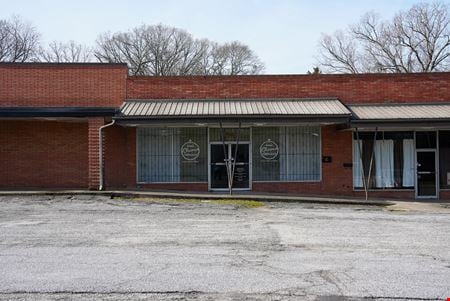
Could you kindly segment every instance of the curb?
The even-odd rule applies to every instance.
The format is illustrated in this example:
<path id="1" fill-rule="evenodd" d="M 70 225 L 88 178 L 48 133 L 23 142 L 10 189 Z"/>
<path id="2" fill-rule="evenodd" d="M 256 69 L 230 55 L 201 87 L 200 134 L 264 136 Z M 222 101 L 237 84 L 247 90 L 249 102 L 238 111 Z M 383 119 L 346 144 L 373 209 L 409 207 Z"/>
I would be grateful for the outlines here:
<path id="1" fill-rule="evenodd" d="M 375 206 L 389 206 L 395 204 L 395 202 L 386 200 L 368 200 L 368 201 L 356 199 L 335 198 L 317 197 L 310 197 L 275 195 L 236 194 L 235 195 L 223 194 L 212 194 L 169 192 L 153 192 L 131 191 L 98 191 L 76 190 L 62 190 L 58 191 L 0 191 L 0 196 L 22 196 L 45 195 L 51 196 L 62 195 L 93 195 L 108 196 L 112 198 L 119 197 L 124 197 L 131 198 L 135 197 L 164 198 L 202 199 L 211 199 L 215 200 L 220 199 L 230 199 L 251 200 L 269 202 L 311 203 L 322 204 L 352 205 Z"/>

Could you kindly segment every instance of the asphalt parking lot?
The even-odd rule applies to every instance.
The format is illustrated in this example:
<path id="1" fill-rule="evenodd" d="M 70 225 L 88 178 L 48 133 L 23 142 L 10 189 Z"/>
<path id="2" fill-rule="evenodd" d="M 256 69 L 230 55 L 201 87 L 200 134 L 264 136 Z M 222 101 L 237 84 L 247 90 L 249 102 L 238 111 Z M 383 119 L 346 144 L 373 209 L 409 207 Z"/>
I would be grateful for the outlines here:
<path id="1" fill-rule="evenodd" d="M 442 300 L 450 296 L 450 209 L 417 210 L 413 207 L 395 207 L 390 210 L 383 207 L 286 203 L 265 203 L 262 207 L 250 208 L 218 203 L 112 199 L 98 196 L 42 196 L 12 197 L 0 197 L 0 300 L 160 300 L 365 300 L 370 298 L 380 300 Z"/>

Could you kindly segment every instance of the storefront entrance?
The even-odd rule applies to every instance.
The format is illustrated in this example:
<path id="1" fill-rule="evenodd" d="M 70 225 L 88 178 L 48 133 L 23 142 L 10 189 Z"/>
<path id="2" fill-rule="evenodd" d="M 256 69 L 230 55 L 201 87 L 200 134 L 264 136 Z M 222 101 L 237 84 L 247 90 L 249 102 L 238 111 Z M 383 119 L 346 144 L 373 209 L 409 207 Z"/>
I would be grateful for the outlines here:
<path id="1" fill-rule="evenodd" d="M 238 144 L 231 142 L 227 142 L 223 143 L 219 142 L 212 142 L 210 145 L 210 163 L 209 186 L 211 190 L 228 190 L 230 185 L 235 190 L 249 190 L 251 181 L 250 176 L 250 148 L 248 142 L 241 142 Z"/>
<path id="2" fill-rule="evenodd" d="M 437 131 L 418 131 L 415 133 L 416 139 L 416 159 L 417 163 L 416 174 L 416 198 L 437 198 L 438 187 L 437 174 Z"/>
<path id="3" fill-rule="evenodd" d="M 418 198 L 437 198 L 437 190 L 436 161 L 436 150 L 429 150 L 427 151 L 417 151 L 417 189 L 416 193 Z"/>

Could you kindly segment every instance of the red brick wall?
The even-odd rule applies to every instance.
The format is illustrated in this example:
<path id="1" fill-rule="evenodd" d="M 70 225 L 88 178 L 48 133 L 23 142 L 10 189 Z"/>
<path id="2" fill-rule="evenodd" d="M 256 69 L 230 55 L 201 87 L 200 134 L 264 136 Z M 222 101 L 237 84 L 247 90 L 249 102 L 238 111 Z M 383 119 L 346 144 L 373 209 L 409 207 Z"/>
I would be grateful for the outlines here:
<path id="1" fill-rule="evenodd" d="M 388 190 L 382 191 L 384 190 L 379 190 L 377 191 L 373 190 L 368 192 L 369 199 L 395 199 L 410 200 L 414 200 L 415 198 L 415 191 L 413 190 Z M 353 195 L 360 198 L 365 198 L 365 192 L 363 191 L 357 191 L 353 193 Z"/>
<path id="2" fill-rule="evenodd" d="M 338 97 L 345 103 L 396 102 L 429 102 L 450 101 L 450 73 L 394 74 L 327 75 L 273 75 L 251 76 L 217 76 L 155 77 L 127 77 L 127 65 L 117 64 L 18 64 L 1 63 L 0 68 L 0 106 L 74 106 L 119 107 L 124 99 L 163 98 L 267 98 Z"/>
<path id="3" fill-rule="evenodd" d="M 252 76 L 214 76 L 210 77 L 198 76 L 176 77 L 129 77 L 127 81 L 127 99 L 143 99 L 182 98 L 186 99 L 217 98 L 277 98 L 338 97 L 345 103 L 415 102 L 431 102 L 450 101 L 450 73 L 423 73 L 421 74 L 371 74 L 349 75 L 274 75 Z"/>
<path id="4" fill-rule="evenodd" d="M 37 107 L 41 106 L 56 107 L 60 106 L 81 107 L 119 107 L 125 98 L 127 70 L 126 65 L 118 64 L 38 64 L 31 63 L 19 64 L 1 63 L 0 68 L 0 107 Z"/>
<path id="5" fill-rule="evenodd" d="M 142 184 L 138 185 L 139 188 L 146 189 L 165 191 L 168 190 L 193 192 L 207 192 L 208 190 L 208 184 L 207 182 L 205 183 L 179 183 L 159 184 L 161 183 L 153 184 Z"/>
<path id="6" fill-rule="evenodd" d="M 440 193 L 440 199 L 450 200 L 450 190 L 441 190 Z"/>
<path id="7" fill-rule="evenodd" d="M 15 188 L 23 189 L 28 188 L 86 188 L 88 183 L 88 157 L 87 122 L 68 122 L 20 120 L 14 121 L 0 120 L 0 188 L 6 189 Z"/>
<path id="8" fill-rule="evenodd" d="M 136 188 L 136 128 L 112 126 L 105 129 L 104 134 L 104 155 L 105 173 L 104 178 L 107 189 L 112 188 L 120 189 L 123 188 Z"/>

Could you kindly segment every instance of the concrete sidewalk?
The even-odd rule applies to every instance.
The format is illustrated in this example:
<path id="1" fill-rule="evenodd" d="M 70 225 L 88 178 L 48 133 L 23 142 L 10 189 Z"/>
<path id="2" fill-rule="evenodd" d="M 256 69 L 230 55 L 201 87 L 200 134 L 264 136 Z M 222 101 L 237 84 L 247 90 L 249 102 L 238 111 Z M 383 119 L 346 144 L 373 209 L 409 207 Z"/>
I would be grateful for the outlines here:
<path id="1" fill-rule="evenodd" d="M 345 197 L 317 196 L 298 196 L 286 194 L 266 194 L 250 192 L 236 192 L 231 195 L 227 193 L 196 192 L 196 193 L 177 191 L 122 190 L 108 190 L 102 191 L 80 190 L 32 190 L 0 191 L 0 196 L 37 196 L 41 195 L 54 196 L 74 196 L 78 195 L 93 196 L 100 196 L 114 198 L 156 198 L 163 199 L 222 200 L 248 200 L 266 202 L 276 202 L 293 203 L 342 205 L 359 206 L 376 206 L 385 207 L 387 211 L 396 212 L 421 212 L 450 214 L 450 203 L 437 200 L 426 200 L 396 199 L 372 199 L 366 200 L 357 198 Z"/>
<path id="2" fill-rule="evenodd" d="M 355 198 L 323 196 L 299 196 L 284 194 L 262 194 L 250 192 L 236 192 L 231 195 L 227 193 L 206 193 L 198 192 L 196 193 L 176 191 L 123 190 L 109 190 L 101 191 L 79 190 L 19 190 L 17 191 L 0 191 L 0 196 L 21 195 L 98 195 L 114 197 L 144 197 L 167 198 L 200 199 L 230 199 L 251 200 L 271 202 L 289 202 L 312 203 L 335 204 L 360 205 L 387 206 L 395 204 L 398 200 L 378 199 L 370 200 L 366 200 Z"/>

